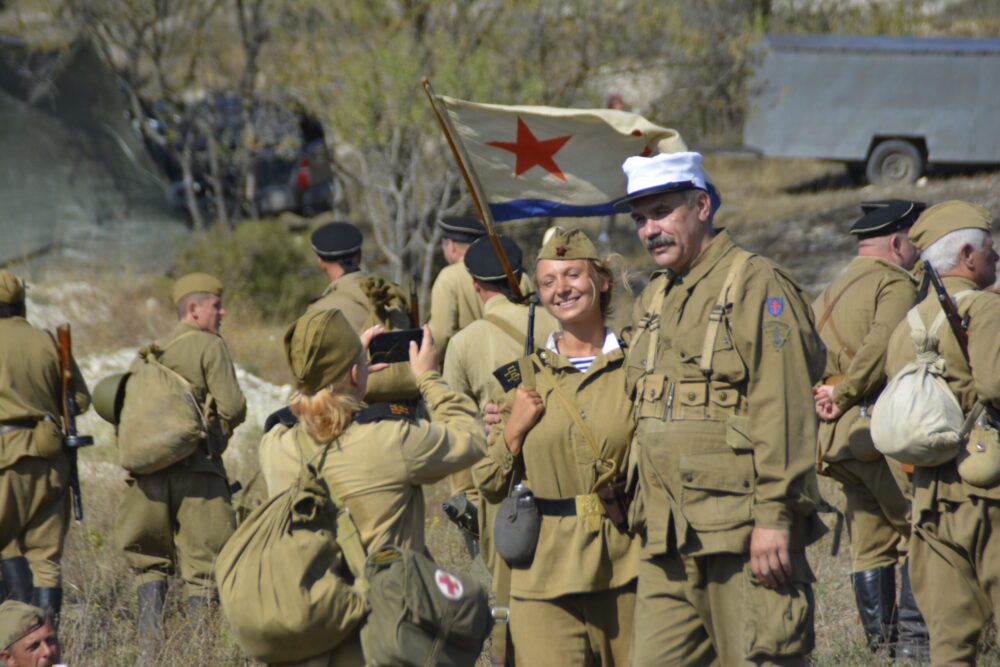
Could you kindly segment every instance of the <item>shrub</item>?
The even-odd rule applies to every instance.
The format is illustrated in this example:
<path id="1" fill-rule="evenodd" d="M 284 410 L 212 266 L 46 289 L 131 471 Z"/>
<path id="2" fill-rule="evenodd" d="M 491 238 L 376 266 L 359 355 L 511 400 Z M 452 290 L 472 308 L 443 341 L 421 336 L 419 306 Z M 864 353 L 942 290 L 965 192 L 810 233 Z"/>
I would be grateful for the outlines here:
<path id="1" fill-rule="evenodd" d="M 316 264 L 306 238 L 269 221 L 248 221 L 239 224 L 231 231 L 219 225 L 206 232 L 194 233 L 177 253 L 173 273 L 177 276 L 194 271 L 203 271 L 218 276 L 225 285 L 227 304 L 251 305 L 270 321 L 288 322 L 301 314 L 308 303 L 322 292 L 326 281 Z"/>

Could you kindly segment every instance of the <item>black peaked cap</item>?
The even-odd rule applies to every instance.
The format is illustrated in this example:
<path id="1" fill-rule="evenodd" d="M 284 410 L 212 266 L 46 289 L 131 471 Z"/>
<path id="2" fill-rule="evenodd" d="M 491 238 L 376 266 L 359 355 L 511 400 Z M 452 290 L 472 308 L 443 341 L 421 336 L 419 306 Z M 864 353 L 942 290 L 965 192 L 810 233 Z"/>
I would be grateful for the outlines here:
<path id="1" fill-rule="evenodd" d="M 461 243 L 471 243 L 487 233 L 481 221 L 477 218 L 469 216 L 450 216 L 440 219 L 438 224 L 442 231 L 442 236 Z"/>
<path id="2" fill-rule="evenodd" d="M 363 237 L 359 229 L 353 224 L 346 222 L 334 222 L 322 226 L 315 230 L 311 236 L 311 246 L 314 252 L 324 260 L 335 260 L 352 257 L 361 250 Z"/>
<path id="3" fill-rule="evenodd" d="M 926 208 L 925 202 L 899 199 L 891 199 L 861 203 L 863 215 L 851 226 L 850 233 L 856 235 L 859 240 L 887 235 L 898 231 L 910 228 L 916 221 L 919 216 Z"/>
<path id="4" fill-rule="evenodd" d="M 506 276 L 501 263 L 489 238 L 484 235 L 471 244 L 464 257 L 464 263 L 470 274 L 476 279 L 486 282 L 504 280 Z M 512 239 L 498 235 L 498 239 L 511 268 L 515 273 L 521 269 L 523 257 L 521 249 Z"/>

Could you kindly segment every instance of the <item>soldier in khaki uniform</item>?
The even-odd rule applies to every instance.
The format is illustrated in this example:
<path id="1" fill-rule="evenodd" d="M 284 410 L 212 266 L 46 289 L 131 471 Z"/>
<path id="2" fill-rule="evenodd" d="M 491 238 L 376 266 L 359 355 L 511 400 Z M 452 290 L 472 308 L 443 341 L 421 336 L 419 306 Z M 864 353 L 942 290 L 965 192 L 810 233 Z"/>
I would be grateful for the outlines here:
<path id="1" fill-rule="evenodd" d="M 508 382 L 501 406 L 501 422 L 490 431 L 488 456 L 474 467 L 474 475 L 486 500 L 498 503 L 520 479 L 533 492 L 542 522 L 532 564 L 510 568 L 510 630 L 518 665 L 548 664 L 557 656 L 560 664 L 624 665 L 628 663 L 639 551 L 639 543 L 626 531 L 624 511 L 617 526 L 598 495 L 619 488 L 624 499 L 624 477 L 632 429 L 630 402 L 622 391 L 625 356 L 616 335 L 604 325 L 611 292 L 611 275 L 583 231 L 558 229 L 541 250 L 534 272 L 542 304 L 561 323 L 561 330 L 549 336 L 545 348 L 508 366 L 533 371 L 533 380 L 521 370 L 521 381 Z"/>
<path id="2" fill-rule="evenodd" d="M 236 527 L 226 472 L 221 458 L 233 430 L 245 419 L 246 401 L 239 387 L 230 353 L 218 330 L 225 312 L 222 306 L 222 283 L 204 272 L 185 275 L 175 282 L 171 293 L 180 320 L 171 332 L 155 343 L 163 351 L 159 361 L 185 378 L 199 403 L 204 404 L 207 394 L 214 399 L 214 413 L 209 416 L 209 436 L 190 457 L 152 474 L 130 474 L 115 520 L 116 544 L 123 550 L 137 586 L 139 633 L 148 640 L 160 634 L 167 577 L 176 570 L 183 580 L 190 611 L 199 614 L 216 595 L 213 571 L 216 555 Z"/>
<path id="3" fill-rule="evenodd" d="M 1000 609 L 1000 538 L 996 535 L 1000 522 L 1000 482 L 984 487 L 965 482 L 959 474 L 958 458 L 934 467 L 916 466 L 913 475 L 913 532 L 909 549 L 909 570 L 915 595 L 930 632 L 930 660 L 933 665 L 974 665 L 977 642 L 988 619 Z M 949 201 L 927 208 L 910 231 L 909 238 L 941 276 L 943 285 L 952 299 L 963 293 L 957 311 L 967 320 L 969 364 L 947 323 L 939 332 L 937 350 L 944 359 L 944 378 L 967 415 L 979 400 L 989 406 L 985 421 L 997 427 L 995 408 L 1000 407 L 1000 358 L 996 338 L 1000 327 L 1000 295 L 986 289 L 995 284 L 997 256 L 990 233 L 992 218 L 985 209 L 965 202 Z M 905 318 L 891 335 L 885 371 L 891 377 L 916 356 L 909 323 Z M 933 289 L 914 311 L 928 328 L 942 310 Z M 994 433 L 992 442 L 982 439 L 990 449 L 998 444 Z"/>
<path id="4" fill-rule="evenodd" d="M 656 274 L 635 305 L 632 330 L 627 332 L 626 392 L 633 399 L 636 424 L 630 463 L 630 483 L 638 484 L 632 520 L 634 529 L 643 535 L 643 559 L 639 567 L 633 654 L 634 665 L 803 664 L 814 643 L 812 575 L 804 549 L 825 530 L 815 513 L 814 444 L 817 424 L 810 391 L 823 369 L 823 351 L 800 287 L 773 262 L 737 248 L 726 231 L 712 227 L 714 204 L 699 153 L 683 152 L 627 159 L 622 167 L 628 179 L 628 203 L 641 242 L 665 271 Z"/>
<path id="5" fill-rule="evenodd" d="M 903 564 L 898 610 L 898 642 L 894 647 L 897 656 L 926 657 L 927 643 L 926 630 L 912 593 L 904 559 L 909 534 L 908 480 L 896 462 L 888 460 L 874 448 L 867 426 L 869 413 L 885 382 L 884 361 L 890 335 L 916 301 L 916 282 L 909 272 L 919 255 L 906 233 L 926 206 L 921 203 L 899 199 L 862 203 L 864 214 L 849 231 L 858 237 L 858 255 L 841 275 L 812 303 L 818 330 L 828 350 L 823 383 L 813 391 L 819 417 L 818 456 L 821 471 L 838 481 L 847 499 L 845 514 L 851 541 L 852 580 L 857 606 L 869 649 L 893 648 L 897 627 L 895 569 L 898 562 Z"/>
<path id="6" fill-rule="evenodd" d="M 287 332 L 284 343 L 297 389 L 289 404 L 294 418 L 275 425 L 265 433 L 260 446 L 261 468 L 272 496 L 288 488 L 297 478 L 303 464 L 303 447 L 311 459 L 326 448 L 321 471 L 333 495 L 344 502 L 358 528 L 361 540 L 369 554 L 387 544 L 423 551 L 426 547 L 424 536 L 425 508 L 422 485 L 434 483 L 482 458 L 486 447 L 483 430 L 472 400 L 450 389 L 437 371 L 437 355 L 427 326 L 419 351 L 411 344 L 409 365 L 430 413 L 429 421 L 389 411 L 361 409 L 369 374 L 365 350 L 379 326 L 362 334 L 360 341 L 341 311 L 311 311 L 303 315 Z M 299 664 L 314 666 L 364 664 L 357 636 L 325 654 Z"/>
<path id="7" fill-rule="evenodd" d="M 51 667 L 59 662 L 60 646 L 52 618 L 47 615 L 45 610 L 16 600 L 9 600 L 0 605 L 0 663 L 8 667 Z"/>
<path id="8" fill-rule="evenodd" d="M 524 354 L 528 320 L 528 305 L 512 302 L 507 278 L 490 240 L 484 237 L 471 245 L 463 260 L 473 292 L 481 303 L 483 316 L 455 334 L 444 364 L 443 376 L 451 388 L 472 398 L 482 414 L 486 405 L 502 388 L 492 373 L 498 368 Z M 478 508 L 480 548 L 487 568 L 492 572 L 494 568 L 494 554 L 492 546 L 492 525 L 497 505 L 481 499 L 469 469 L 453 474 L 449 479 L 452 494 L 463 493 Z M 527 283 L 521 269 L 523 253 L 513 240 L 499 235 L 499 240 L 510 265 L 523 288 Z M 536 309 L 534 339 L 543 341 L 559 327 L 557 321 L 543 309 Z"/>
<path id="9" fill-rule="evenodd" d="M 470 247 L 477 239 L 485 237 L 486 233 L 480 219 L 468 216 L 444 217 L 439 223 L 442 237 L 441 246 L 443 256 L 448 264 L 438 273 L 431 290 L 431 307 L 428 322 L 437 347 L 443 359 L 447 360 L 446 352 L 452 337 L 473 322 L 484 316 L 484 300 L 473 288 L 473 281 L 464 258 Z M 530 281 L 523 275 L 519 278 L 522 295 L 531 290 Z"/>
<path id="10" fill-rule="evenodd" d="M 369 275 L 361 270 L 363 236 L 356 226 L 345 222 L 334 222 L 318 228 L 311 236 L 311 243 L 321 269 L 330 280 L 330 284 L 319 298 L 310 304 L 306 312 L 340 309 L 358 335 L 374 325 L 382 325 L 386 331 L 411 328 L 407 298 L 397 286 L 381 277 Z M 406 364 L 394 364 L 371 379 L 365 401 L 369 403 L 394 402 L 401 409 L 413 411 L 419 392 L 409 368 Z"/>
<path id="11" fill-rule="evenodd" d="M 69 523 L 69 462 L 63 451 L 60 429 L 61 401 L 61 377 L 57 345 L 50 334 L 29 324 L 26 319 L 24 283 L 8 271 L 0 269 L 0 545 L 5 557 L 0 563 L 8 592 L 4 595 L 48 609 L 57 617 L 61 607 L 61 557 Z M 74 361 L 71 386 L 79 413 L 90 405 L 90 394 Z"/>

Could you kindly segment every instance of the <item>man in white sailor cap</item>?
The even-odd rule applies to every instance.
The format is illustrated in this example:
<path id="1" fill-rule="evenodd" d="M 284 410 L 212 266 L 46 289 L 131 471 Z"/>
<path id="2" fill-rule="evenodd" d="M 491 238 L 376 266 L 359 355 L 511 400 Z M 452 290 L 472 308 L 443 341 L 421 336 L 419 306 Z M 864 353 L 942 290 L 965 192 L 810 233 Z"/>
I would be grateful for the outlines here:
<path id="1" fill-rule="evenodd" d="M 824 350 L 802 291 L 776 263 L 735 246 L 728 232 L 712 224 L 720 201 L 695 151 L 626 159 L 627 194 L 619 203 L 629 208 L 639 239 L 660 268 L 635 304 L 629 330 L 626 388 L 633 400 L 636 423 L 628 481 L 637 494 L 632 506 L 632 528 L 643 536 L 643 558 L 639 570 L 632 664 L 803 664 L 814 643 L 812 575 L 804 549 L 825 531 L 816 514 L 814 451 L 816 421 L 811 390 L 823 370 Z"/>

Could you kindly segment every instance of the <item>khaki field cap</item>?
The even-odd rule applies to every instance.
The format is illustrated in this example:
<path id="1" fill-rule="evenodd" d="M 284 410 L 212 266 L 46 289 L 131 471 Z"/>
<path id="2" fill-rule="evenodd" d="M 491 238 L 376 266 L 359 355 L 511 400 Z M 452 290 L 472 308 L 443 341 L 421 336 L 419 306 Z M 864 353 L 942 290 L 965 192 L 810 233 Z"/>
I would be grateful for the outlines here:
<path id="1" fill-rule="evenodd" d="M 285 334 L 284 343 L 289 367 L 295 380 L 296 389 L 307 394 L 314 394 L 342 376 L 356 361 L 361 350 L 361 341 L 339 309 L 308 312 L 291 325 Z"/>
<path id="2" fill-rule="evenodd" d="M 950 200 L 932 206 L 922 213 L 909 232 L 909 239 L 917 249 L 921 251 L 925 250 L 933 243 L 952 231 L 969 228 L 981 229 L 990 233 L 992 220 L 991 214 L 984 208 L 967 202 L 956 200 Z"/>
<path id="3" fill-rule="evenodd" d="M 556 226 L 539 253 L 537 260 L 549 259 L 556 260 L 568 260 L 581 259 L 599 261 L 597 250 L 585 233 L 579 229 L 568 230 Z"/>
<path id="4" fill-rule="evenodd" d="M 27 635 L 44 625 L 46 618 L 43 610 L 28 604 L 14 600 L 8 600 L 0 606 L 0 650 L 9 650 L 12 645 Z"/>
<path id="5" fill-rule="evenodd" d="M 185 296 L 195 293 L 207 293 L 222 297 L 223 287 L 222 282 L 214 276 L 204 273 L 195 272 L 185 275 L 178 279 L 174 284 L 171 291 L 171 298 L 175 304 L 179 303 Z"/>
<path id="6" fill-rule="evenodd" d="M 0 268 L 0 303 L 11 304 L 18 304 L 23 303 L 25 295 L 24 283 L 15 275 L 9 271 Z"/>

